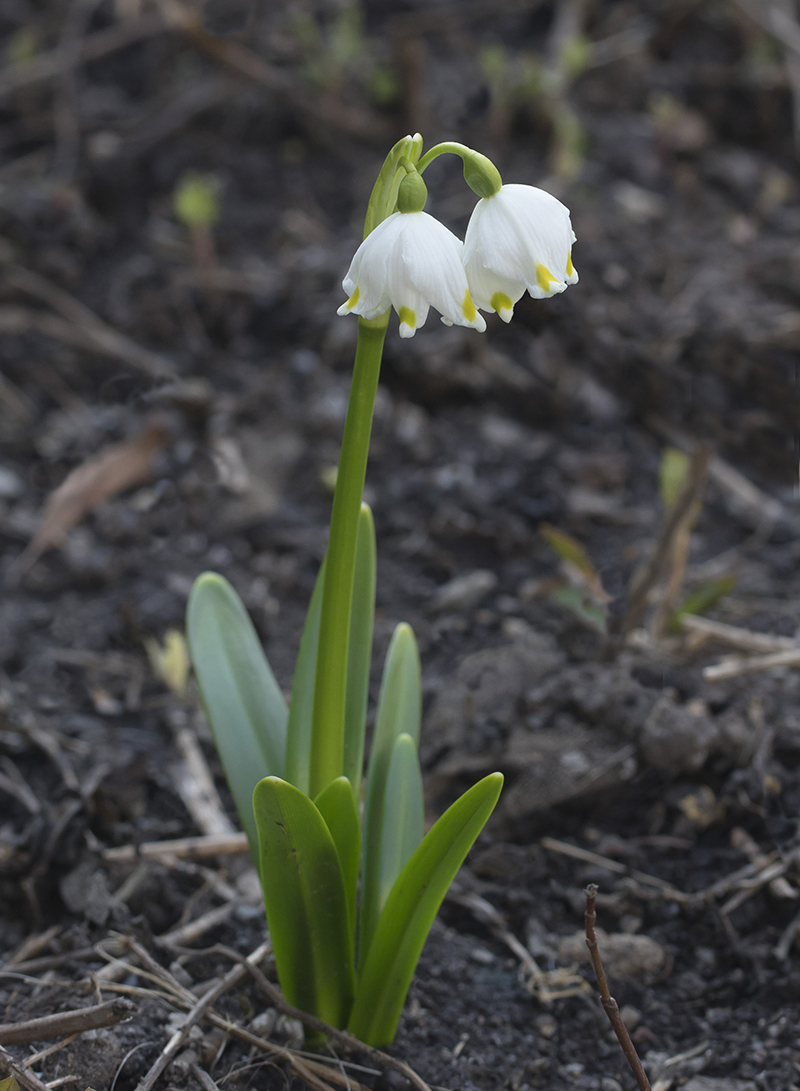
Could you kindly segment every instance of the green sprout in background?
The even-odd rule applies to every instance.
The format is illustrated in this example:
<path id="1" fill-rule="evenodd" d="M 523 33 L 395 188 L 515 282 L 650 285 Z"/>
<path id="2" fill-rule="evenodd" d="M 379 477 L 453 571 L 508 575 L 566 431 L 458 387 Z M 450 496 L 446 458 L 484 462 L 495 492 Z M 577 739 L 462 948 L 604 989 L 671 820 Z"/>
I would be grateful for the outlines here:
<path id="1" fill-rule="evenodd" d="M 362 786 L 376 583 L 375 531 L 370 509 L 362 502 L 373 414 L 384 341 L 392 306 L 400 317 L 400 336 L 413 336 L 434 305 L 446 323 L 486 329 L 479 308 L 509 321 L 523 292 L 545 299 L 578 280 L 571 259 L 573 235 L 568 210 L 550 194 L 526 185 L 504 186 L 497 170 L 487 158 L 457 143 L 437 145 L 423 157 L 420 135 L 399 140 L 383 164 L 368 205 L 363 241 L 343 282 L 349 297 L 338 313 L 359 315 L 357 350 L 336 480 L 328 546 L 308 609 L 288 708 L 240 598 L 222 577 L 208 572 L 197 579 L 188 604 L 187 633 L 201 698 L 261 881 L 279 981 L 288 1002 L 375 1047 L 391 1042 L 419 956 L 445 894 L 500 796 L 502 774 L 489 774 L 460 797 L 425 834 L 423 789 L 418 754 L 422 702 L 419 654 L 411 627 L 398 624 L 385 660 L 365 781 Z M 462 157 L 466 181 L 479 198 L 464 244 L 423 210 L 428 194 L 421 176 L 430 162 L 446 151 Z M 198 186 L 182 192 L 183 215 L 209 209 Z"/>
<path id="2" fill-rule="evenodd" d="M 215 251 L 212 229 L 219 220 L 221 185 L 217 175 L 188 172 L 181 177 L 173 193 L 173 210 L 177 219 L 188 229 L 195 262 L 199 270 L 209 270 L 215 263 Z"/>

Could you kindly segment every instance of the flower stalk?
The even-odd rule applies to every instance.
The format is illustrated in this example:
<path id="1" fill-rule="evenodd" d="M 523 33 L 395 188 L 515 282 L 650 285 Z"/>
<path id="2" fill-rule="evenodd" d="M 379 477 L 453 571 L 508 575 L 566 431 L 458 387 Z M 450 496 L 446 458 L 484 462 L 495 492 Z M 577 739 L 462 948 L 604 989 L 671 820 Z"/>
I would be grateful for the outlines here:
<path id="1" fill-rule="evenodd" d="M 314 798 L 343 772 L 348 645 L 351 616 L 358 522 L 364 486 L 375 401 L 389 312 L 374 320 L 359 319 L 358 340 L 332 510 L 321 613 L 317 667 L 313 712 L 309 795 Z"/>

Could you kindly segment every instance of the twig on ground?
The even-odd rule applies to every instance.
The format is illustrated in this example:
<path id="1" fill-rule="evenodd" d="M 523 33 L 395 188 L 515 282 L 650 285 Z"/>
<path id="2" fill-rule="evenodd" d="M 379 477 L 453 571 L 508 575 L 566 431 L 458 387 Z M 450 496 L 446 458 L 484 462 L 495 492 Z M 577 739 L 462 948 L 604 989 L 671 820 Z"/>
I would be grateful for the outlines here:
<path id="1" fill-rule="evenodd" d="M 87 1030 L 103 1028 L 119 1023 L 130 1015 L 136 1010 L 133 1004 L 121 997 L 98 1005 L 54 1014 L 21 1022 L 0 1025 L 0 1042 L 5 1046 L 58 1038 L 63 1036 L 82 1033 Z"/>
<path id="2" fill-rule="evenodd" d="M 784 930 L 775 948 L 775 957 L 784 962 L 788 956 L 792 946 L 798 936 L 800 936 L 800 911 Z"/>
<path id="3" fill-rule="evenodd" d="M 23 1066 L 26 1070 L 30 1070 L 41 1061 L 58 1052 L 70 1044 L 80 1036 L 79 1032 L 75 1032 L 39 1051 L 27 1056 L 23 1062 Z"/>
<path id="4" fill-rule="evenodd" d="M 732 656 L 723 658 L 719 663 L 704 668 L 703 677 L 709 681 L 719 681 L 726 680 L 750 673 L 768 670 L 779 667 L 800 668 L 800 646 L 793 649 L 775 652 L 767 655 L 747 657 Z"/>
<path id="5" fill-rule="evenodd" d="M 15 1079 L 22 1091 L 47 1091 L 47 1086 L 32 1073 L 16 1062 L 12 1056 L 0 1044 L 0 1071 Z"/>
<path id="6" fill-rule="evenodd" d="M 597 979 L 602 1005 L 635 1078 L 640 1091 L 652 1091 L 651 1086 L 622 1018 L 616 1001 L 610 994 L 598 948 L 595 929 L 596 917 L 596 900 L 598 889 L 595 884 L 589 884 L 586 889 L 586 903 L 585 918 L 586 942 Z"/>
<path id="7" fill-rule="evenodd" d="M 62 930 L 62 925 L 55 924 L 43 932 L 28 936 L 12 955 L 4 962 L 5 968 L 25 962 L 38 955 Z"/>
<path id="8" fill-rule="evenodd" d="M 216 1000 L 246 976 L 247 970 L 259 963 L 271 950 L 271 944 L 267 942 L 262 944 L 245 959 L 244 963 L 236 966 L 210 987 L 194 1004 L 181 1027 L 170 1039 L 164 1047 L 161 1053 L 137 1087 L 137 1091 L 150 1091 L 159 1077 L 169 1065 L 187 1040 L 192 1028 L 198 1023 Z"/>
<path id="9" fill-rule="evenodd" d="M 741 849 L 752 863 L 760 869 L 760 874 L 763 876 L 765 870 L 772 865 L 774 857 L 764 854 L 750 835 L 742 827 L 735 827 L 731 832 L 731 844 L 735 847 Z M 798 891 L 790 885 L 788 881 L 780 876 L 768 881 L 770 889 L 775 896 L 785 899 L 797 899 Z M 784 866 L 788 869 L 788 864 L 784 862 Z"/>
<path id="10" fill-rule="evenodd" d="M 576 859 L 601 866 L 613 873 L 630 876 L 638 882 L 655 888 L 664 898 L 683 904 L 690 904 L 698 896 L 685 893 L 666 881 L 631 868 L 617 861 L 571 844 L 547 837 L 543 837 L 540 842 L 543 848 Z"/>
<path id="11" fill-rule="evenodd" d="M 408 1064 L 360 1041 L 348 1032 L 332 1027 L 316 1017 L 300 1010 L 286 1001 L 279 988 L 271 983 L 257 966 L 248 966 L 249 971 L 274 1006 L 287 1015 L 300 1021 L 307 1027 L 324 1035 L 344 1050 L 360 1052 L 376 1063 L 399 1072 L 420 1091 L 431 1091 L 430 1087 L 422 1079 Z"/>
<path id="12" fill-rule="evenodd" d="M 243 832 L 226 835 L 204 836 L 152 842 L 145 842 L 137 846 L 128 845 L 107 849 L 102 854 L 104 861 L 117 863 L 133 862 L 139 858 L 159 858 L 172 857 L 180 859 L 202 859 L 219 855 L 232 854 L 242 854 L 250 851 L 246 836 Z"/>
<path id="13" fill-rule="evenodd" d="M 3 328 L 12 325 L 15 313 L 19 311 L 19 319 L 23 325 L 26 321 L 44 333 L 124 363 L 155 378 L 174 378 L 176 369 L 170 360 L 141 346 L 109 325 L 81 302 L 50 281 L 40 275 L 20 266 L 11 266 L 6 276 L 4 285 L 46 303 L 67 322 L 59 321 L 54 315 L 42 314 L 22 308 L 3 308 Z"/>
<path id="14" fill-rule="evenodd" d="M 682 627 L 692 633 L 716 639 L 742 651 L 762 653 L 766 654 L 783 651 L 797 650 L 798 646 L 792 638 L 756 632 L 696 615 L 684 614 L 680 619 Z"/>
<path id="15" fill-rule="evenodd" d="M 182 760 L 170 769 L 173 785 L 190 814 L 195 824 L 204 835 L 229 837 L 236 832 L 233 824 L 226 814 L 207 763 L 195 734 L 191 727 L 185 724 L 173 725 L 173 738 Z"/>
<path id="16" fill-rule="evenodd" d="M 79 63 L 96 60 L 144 39 L 163 32 L 167 29 L 162 18 L 156 14 L 149 14 L 138 19 L 117 24 L 94 33 L 79 42 L 72 42 L 66 47 L 62 46 L 6 68 L 0 74 L 0 98 L 26 87 L 55 78 Z"/>
<path id="17" fill-rule="evenodd" d="M 225 904 L 208 911 L 200 917 L 159 937 L 158 944 L 165 946 L 185 946 L 194 942 L 211 929 L 229 919 L 239 902 L 238 900 L 232 900 Z"/>
<path id="18" fill-rule="evenodd" d="M 251 50 L 237 42 L 210 33 L 195 10 L 180 0 L 158 0 L 159 8 L 166 23 L 183 32 L 195 47 L 235 71 L 267 89 L 294 110 L 313 121 L 364 140 L 379 141 L 386 138 L 386 128 L 381 118 L 372 111 L 351 103 L 346 105 L 330 94 L 311 95 L 286 72 L 270 64 Z"/>
<path id="19" fill-rule="evenodd" d="M 573 996 L 588 991 L 588 985 L 584 978 L 562 968 L 551 971 L 542 971 L 529 951 L 508 928 L 507 924 L 501 913 L 489 902 L 473 892 L 463 892 L 453 884 L 447 894 L 447 899 L 467 908 L 484 924 L 488 926 L 495 936 L 509 948 L 520 962 L 521 981 L 525 988 L 545 1004 L 554 1000 Z"/>

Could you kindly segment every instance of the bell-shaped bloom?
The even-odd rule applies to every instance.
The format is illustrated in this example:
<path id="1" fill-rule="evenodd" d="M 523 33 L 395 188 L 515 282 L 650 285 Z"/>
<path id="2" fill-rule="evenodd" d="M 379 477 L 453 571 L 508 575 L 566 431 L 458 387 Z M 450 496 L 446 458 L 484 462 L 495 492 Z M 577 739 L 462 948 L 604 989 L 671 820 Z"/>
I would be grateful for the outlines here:
<path id="1" fill-rule="evenodd" d="M 527 289 L 532 298 L 546 298 L 563 291 L 579 279 L 571 261 L 571 249 L 576 237 L 572 229 L 569 210 L 552 195 L 538 188 L 519 184 L 507 184 L 491 197 L 481 199 L 473 211 L 467 230 L 463 253 L 463 259 L 472 296 L 477 307 L 488 312 L 497 312 L 504 321 L 510 321 L 514 306 Z"/>
<path id="2" fill-rule="evenodd" d="M 472 327 L 482 332 L 487 326 L 472 300 L 462 259 L 463 243 L 433 216 L 420 212 L 395 212 L 377 226 L 358 247 L 342 286 L 350 298 L 337 310 L 339 315 L 354 313 L 373 320 L 393 306 L 399 316 L 401 337 L 411 337 L 426 321 L 430 306 L 437 310 L 445 323 Z"/>

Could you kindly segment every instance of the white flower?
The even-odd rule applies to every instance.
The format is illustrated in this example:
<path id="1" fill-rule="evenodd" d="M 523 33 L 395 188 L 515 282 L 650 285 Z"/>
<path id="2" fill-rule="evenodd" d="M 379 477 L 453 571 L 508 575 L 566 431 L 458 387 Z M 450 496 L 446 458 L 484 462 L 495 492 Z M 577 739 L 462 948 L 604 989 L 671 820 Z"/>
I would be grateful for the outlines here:
<path id="1" fill-rule="evenodd" d="M 471 292 L 477 307 L 488 312 L 496 311 L 505 322 L 511 321 L 514 306 L 526 289 L 533 298 L 545 298 L 561 292 L 579 279 L 571 261 L 571 248 L 575 238 L 568 209 L 552 195 L 538 188 L 517 184 L 507 184 L 491 197 L 481 199 L 473 211 L 467 230 L 463 254 L 463 259 Z"/>
<path id="2" fill-rule="evenodd" d="M 339 315 L 354 313 L 372 320 L 393 306 L 400 317 L 400 337 L 411 337 L 426 321 L 430 305 L 439 311 L 445 323 L 472 327 L 481 332 L 487 327 L 472 300 L 462 259 L 463 243 L 432 216 L 421 212 L 395 212 L 377 226 L 359 246 L 342 285 L 349 298 L 338 310 Z"/>

